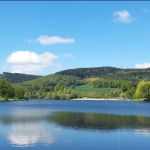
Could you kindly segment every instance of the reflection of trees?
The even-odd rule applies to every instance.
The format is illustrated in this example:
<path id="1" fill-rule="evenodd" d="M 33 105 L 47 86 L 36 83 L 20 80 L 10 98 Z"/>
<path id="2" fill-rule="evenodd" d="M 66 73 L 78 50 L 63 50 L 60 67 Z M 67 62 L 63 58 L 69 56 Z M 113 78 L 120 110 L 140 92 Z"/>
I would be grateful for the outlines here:
<path id="1" fill-rule="evenodd" d="M 80 129 L 105 129 L 110 130 L 122 128 L 149 128 L 150 126 L 150 117 L 138 116 L 132 116 L 116 115 L 102 114 L 88 113 L 84 113 L 66 112 L 57 112 L 50 116 L 49 115 L 48 120 L 53 122 L 61 126 L 68 127 L 70 127 Z"/>
<path id="2" fill-rule="evenodd" d="M 35 123 L 33 124 L 43 121 L 51 123 L 55 123 L 57 125 L 64 127 L 69 127 L 79 129 L 88 129 L 107 130 L 111 130 L 123 128 L 143 129 L 145 129 L 150 128 L 150 117 L 138 116 L 131 116 L 119 115 L 101 114 L 91 113 L 67 112 L 50 112 L 52 113 L 41 114 L 43 113 L 36 115 L 31 113 L 22 115 L 22 114 L 6 116 L 0 117 L 0 121 L 2 124 L 6 124 L 21 123 L 19 122 L 26 123 L 26 122 Z"/>

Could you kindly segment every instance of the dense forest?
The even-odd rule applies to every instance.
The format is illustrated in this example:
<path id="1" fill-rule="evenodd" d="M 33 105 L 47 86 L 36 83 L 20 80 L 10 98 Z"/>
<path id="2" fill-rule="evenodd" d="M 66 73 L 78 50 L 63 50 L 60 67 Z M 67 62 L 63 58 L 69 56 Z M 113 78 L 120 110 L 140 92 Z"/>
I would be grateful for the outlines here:
<path id="1" fill-rule="evenodd" d="M 56 74 L 66 75 L 77 76 L 75 77 L 80 77 L 81 79 L 91 77 L 99 77 L 113 79 L 130 80 L 134 81 L 141 80 L 150 80 L 150 68 L 144 69 L 124 69 L 112 67 L 97 67 L 95 68 L 84 68 L 70 69 L 58 72 Z"/>
<path id="2" fill-rule="evenodd" d="M 7 80 L 12 83 L 19 83 L 27 81 L 36 79 L 42 76 L 32 75 L 27 74 L 15 73 L 3 72 L 3 74 L 0 74 L 0 78 L 2 79 L 2 78 Z"/>
<path id="3" fill-rule="evenodd" d="M 150 101 L 150 69 L 122 69 L 110 67 L 100 67 L 98 68 L 90 68 L 72 69 L 59 72 L 55 74 L 44 76 L 40 76 L 30 75 L 15 73 L 16 74 L 8 73 L 3 73 L 3 75 L 0 75 L 0 100 L 34 99 L 61 99 L 84 98 L 113 98 L 126 99 L 141 100 L 145 100 Z"/>

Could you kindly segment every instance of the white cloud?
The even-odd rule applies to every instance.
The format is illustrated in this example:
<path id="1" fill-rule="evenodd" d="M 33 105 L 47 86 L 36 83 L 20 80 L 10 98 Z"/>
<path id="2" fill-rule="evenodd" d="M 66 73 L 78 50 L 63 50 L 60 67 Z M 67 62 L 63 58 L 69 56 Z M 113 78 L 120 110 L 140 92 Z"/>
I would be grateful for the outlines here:
<path id="1" fill-rule="evenodd" d="M 58 44 L 62 44 L 73 43 L 76 41 L 72 38 L 66 38 L 57 36 L 53 36 L 41 35 L 41 36 L 37 38 L 37 41 L 42 45 L 47 45 Z"/>
<path id="2" fill-rule="evenodd" d="M 57 56 L 54 54 L 49 52 L 45 52 L 41 54 L 36 54 L 38 53 L 34 52 L 26 50 L 21 50 L 19 51 L 18 51 L 11 53 L 8 57 L 6 61 L 7 65 L 9 65 L 10 71 L 13 72 L 22 73 L 35 74 L 41 71 L 46 68 L 51 67 L 56 67 L 57 65 L 55 61 L 57 60 Z"/>
<path id="3" fill-rule="evenodd" d="M 114 21 L 116 22 L 127 23 L 131 23 L 133 19 L 131 13 L 129 11 L 125 10 L 120 10 L 122 11 L 116 11 L 113 13 L 114 19 L 115 17 Z"/>
<path id="4" fill-rule="evenodd" d="M 144 69 L 145 68 L 150 68 L 150 63 L 145 63 L 141 64 L 137 64 L 133 67 L 141 69 L 139 68 L 143 69 L 142 68 Z"/>
<path id="5" fill-rule="evenodd" d="M 74 58 L 74 55 L 70 53 L 67 53 L 62 56 L 65 58 Z"/>

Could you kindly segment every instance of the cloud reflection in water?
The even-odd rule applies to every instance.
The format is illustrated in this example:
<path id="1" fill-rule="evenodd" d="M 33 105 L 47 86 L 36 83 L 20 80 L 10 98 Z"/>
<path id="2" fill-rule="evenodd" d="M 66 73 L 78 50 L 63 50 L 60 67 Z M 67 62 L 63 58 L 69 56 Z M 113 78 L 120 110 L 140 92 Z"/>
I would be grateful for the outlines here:
<path id="1" fill-rule="evenodd" d="M 55 133 L 53 131 L 49 132 L 47 132 L 46 128 L 43 127 L 35 123 L 31 123 L 27 122 L 28 123 L 13 123 L 12 126 L 11 130 L 8 134 L 8 139 L 11 143 L 12 144 L 18 146 L 27 146 L 31 145 L 30 146 L 35 144 L 38 143 L 52 144 L 55 140 Z"/>

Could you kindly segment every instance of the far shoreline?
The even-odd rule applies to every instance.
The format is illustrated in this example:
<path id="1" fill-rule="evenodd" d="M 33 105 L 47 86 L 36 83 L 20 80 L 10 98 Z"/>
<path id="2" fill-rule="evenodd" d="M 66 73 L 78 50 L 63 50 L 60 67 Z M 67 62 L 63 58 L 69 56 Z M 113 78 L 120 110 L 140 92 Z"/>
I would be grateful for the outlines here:
<path id="1" fill-rule="evenodd" d="M 84 98 L 79 98 L 65 99 L 5 99 L 7 100 L 3 99 L 0 99 L 0 102 L 13 102 L 20 101 L 24 101 L 37 100 L 35 101 L 42 100 L 47 100 L 45 101 L 51 100 L 49 101 L 54 100 L 58 100 L 56 101 L 62 100 L 67 101 L 71 100 L 76 101 L 125 101 L 140 102 L 148 102 L 148 101 L 141 99 L 133 99 L 119 98 L 94 98 L 82 97 Z"/>

